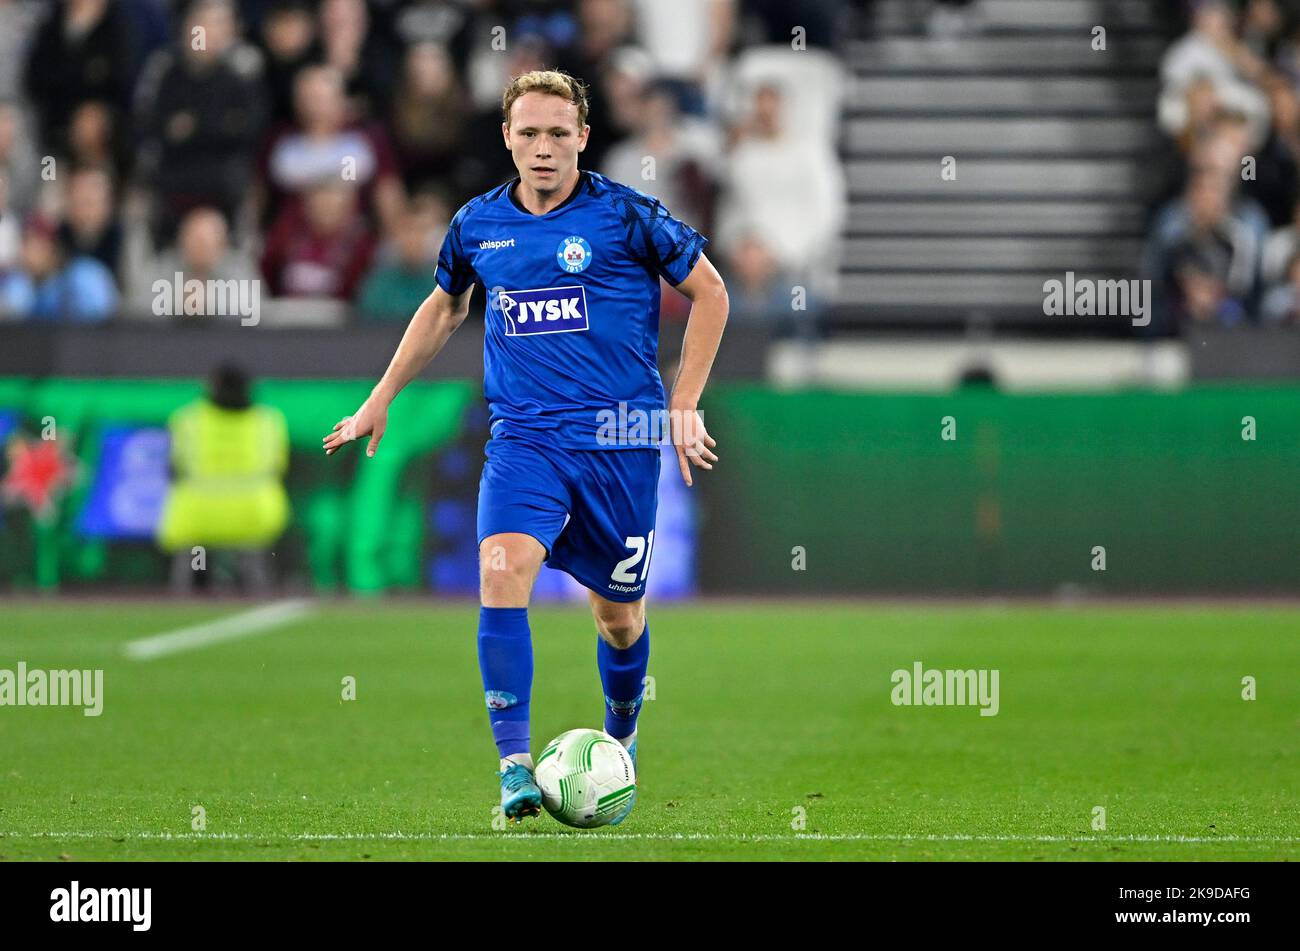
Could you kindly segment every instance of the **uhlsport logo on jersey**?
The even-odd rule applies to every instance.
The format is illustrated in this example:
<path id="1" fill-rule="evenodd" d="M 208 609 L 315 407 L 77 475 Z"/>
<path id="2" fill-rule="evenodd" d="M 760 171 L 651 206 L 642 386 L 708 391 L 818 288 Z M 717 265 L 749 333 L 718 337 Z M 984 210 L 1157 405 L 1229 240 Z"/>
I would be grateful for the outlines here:
<path id="1" fill-rule="evenodd" d="M 560 244 L 557 253 L 557 260 L 561 268 L 569 273 L 578 273 L 586 270 L 591 261 L 592 249 L 585 239 L 577 235 L 564 238 Z"/>
<path id="2" fill-rule="evenodd" d="M 588 330 L 588 321 L 585 289 L 580 285 L 560 287 L 518 290 L 501 290 L 497 292 L 496 307 L 506 320 L 506 336 L 583 331 Z"/>

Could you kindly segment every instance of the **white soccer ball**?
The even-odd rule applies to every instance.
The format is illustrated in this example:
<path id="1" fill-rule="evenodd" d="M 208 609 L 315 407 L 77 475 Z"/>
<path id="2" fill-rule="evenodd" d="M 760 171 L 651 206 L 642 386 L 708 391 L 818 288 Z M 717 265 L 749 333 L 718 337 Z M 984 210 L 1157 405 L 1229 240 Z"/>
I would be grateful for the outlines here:
<path id="1" fill-rule="evenodd" d="M 591 729 L 576 729 L 565 732 L 548 743 L 536 762 L 535 779 L 542 792 L 544 807 L 560 823 L 579 828 L 593 828 L 608 824 L 623 811 L 635 790 L 635 770 L 630 755 L 621 743 L 603 731 Z"/>

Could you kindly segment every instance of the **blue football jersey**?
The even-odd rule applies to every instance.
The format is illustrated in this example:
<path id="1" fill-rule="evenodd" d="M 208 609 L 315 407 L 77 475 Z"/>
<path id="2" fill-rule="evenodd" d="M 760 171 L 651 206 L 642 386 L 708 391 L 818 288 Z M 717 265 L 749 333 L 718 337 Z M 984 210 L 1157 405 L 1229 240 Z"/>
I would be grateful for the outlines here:
<path id="1" fill-rule="evenodd" d="M 657 365 L 661 275 L 675 286 L 687 277 L 697 262 L 708 239 L 670 215 L 658 199 L 589 171 L 581 171 L 578 185 L 567 201 L 543 215 L 532 215 L 518 203 L 513 193 L 518 178 L 469 201 L 454 216 L 439 255 L 436 279 L 442 290 L 457 296 L 475 283 L 485 288 L 484 390 L 489 404 L 492 433 L 539 437 L 570 450 L 603 448 L 596 434 L 610 413 L 655 412 L 664 409 L 665 396 Z"/>

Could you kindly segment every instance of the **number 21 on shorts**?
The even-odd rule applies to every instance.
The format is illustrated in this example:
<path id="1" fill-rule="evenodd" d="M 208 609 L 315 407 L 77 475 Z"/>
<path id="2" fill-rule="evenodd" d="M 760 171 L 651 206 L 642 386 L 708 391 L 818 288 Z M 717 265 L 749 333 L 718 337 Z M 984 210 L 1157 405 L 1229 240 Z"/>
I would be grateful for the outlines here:
<path id="1" fill-rule="evenodd" d="M 647 536 L 628 536 L 625 540 L 625 546 L 633 552 L 629 557 L 618 562 L 614 568 L 611 577 L 614 582 L 630 584 L 645 580 L 648 570 L 654 543 L 654 530 L 652 529 Z M 639 577 L 634 573 L 638 564 L 642 565 Z"/>

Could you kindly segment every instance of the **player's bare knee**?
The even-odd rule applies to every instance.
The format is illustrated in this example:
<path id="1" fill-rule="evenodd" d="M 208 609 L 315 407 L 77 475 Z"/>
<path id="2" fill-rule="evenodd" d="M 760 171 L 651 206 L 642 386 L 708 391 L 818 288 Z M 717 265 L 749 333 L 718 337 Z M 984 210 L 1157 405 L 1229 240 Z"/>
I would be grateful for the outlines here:
<path id="1" fill-rule="evenodd" d="M 493 536 L 484 540 L 480 548 L 480 588 L 482 604 L 491 607 L 504 607 L 527 606 L 532 583 L 538 569 L 539 559 L 527 546 L 514 539 Z"/>
<path id="2" fill-rule="evenodd" d="M 620 650 L 629 648 L 639 639 L 645 628 L 644 602 L 638 601 L 626 604 L 606 603 L 596 608 L 594 612 L 598 632 L 603 639 L 612 646 Z"/>
<path id="3" fill-rule="evenodd" d="M 526 581 L 515 576 L 494 573 L 481 575 L 480 591 L 482 604 L 487 607 L 527 607 L 529 595 L 529 587 Z"/>
<path id="4" fill-rule="evenodd" d="M 481 561 L 480 586 L 483 603 L 488 606 L 526 606 L 531 585 L 529 576 L 521 567 L 493 568 L 485 561 Z"/>

